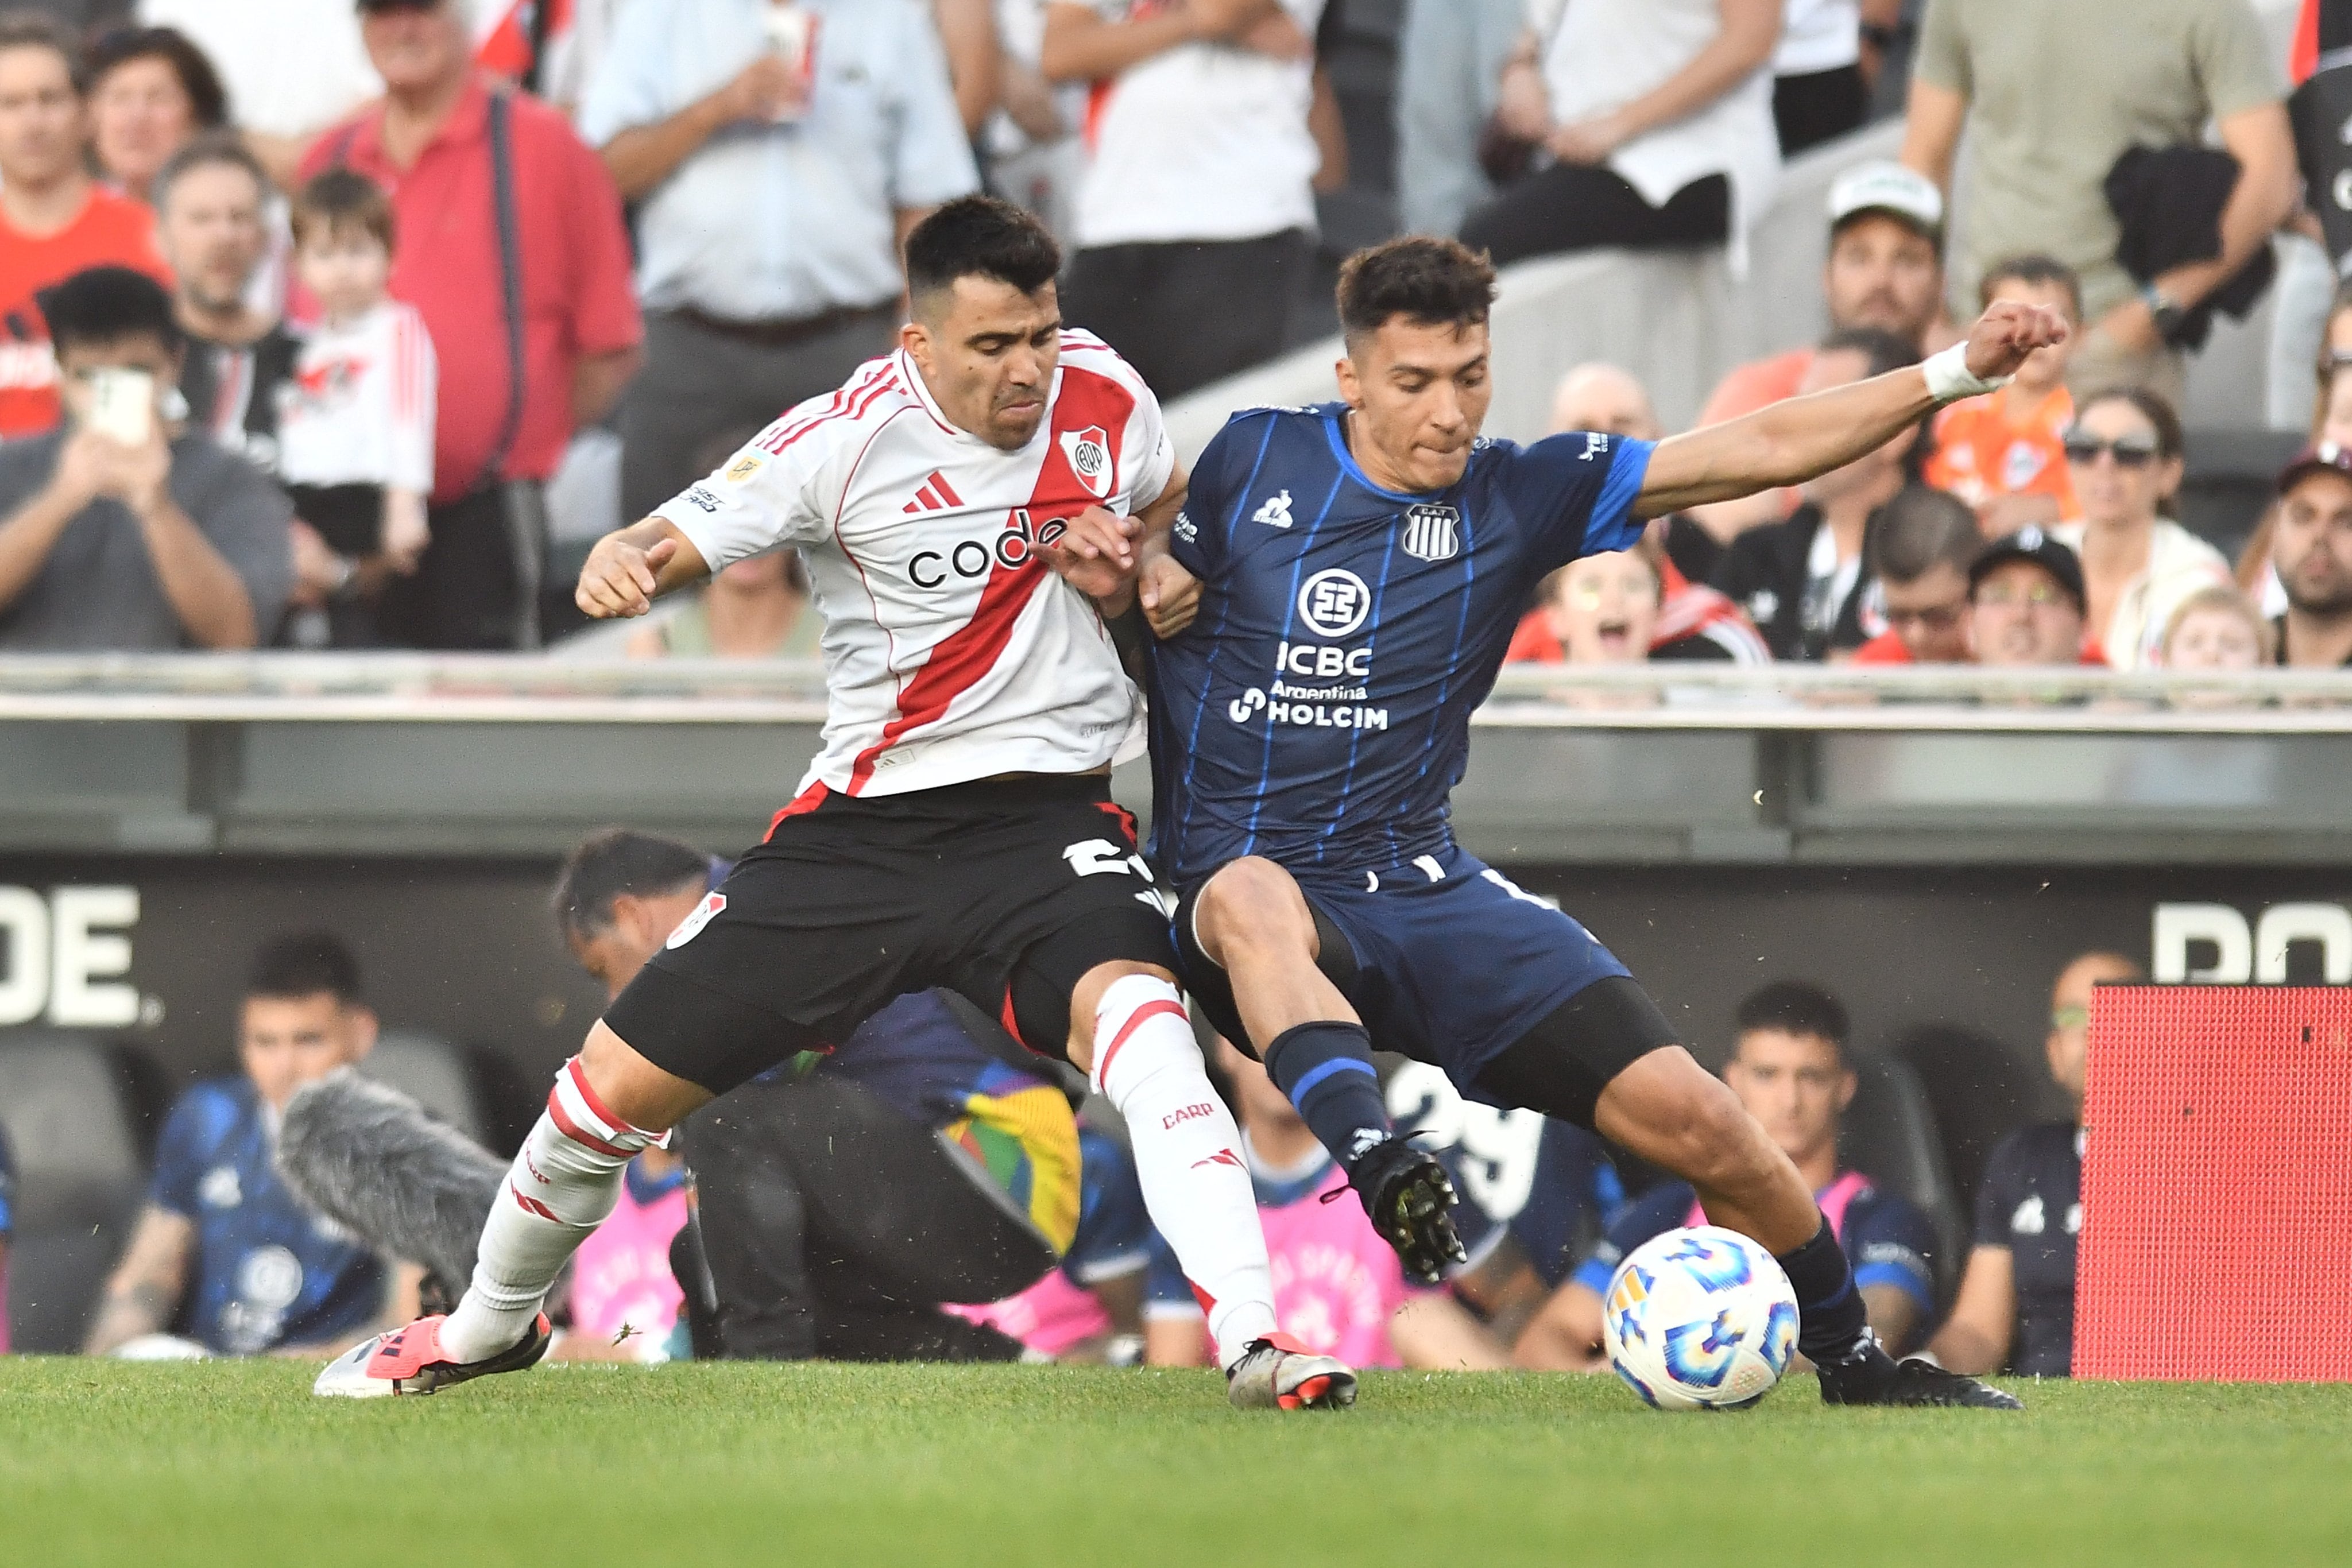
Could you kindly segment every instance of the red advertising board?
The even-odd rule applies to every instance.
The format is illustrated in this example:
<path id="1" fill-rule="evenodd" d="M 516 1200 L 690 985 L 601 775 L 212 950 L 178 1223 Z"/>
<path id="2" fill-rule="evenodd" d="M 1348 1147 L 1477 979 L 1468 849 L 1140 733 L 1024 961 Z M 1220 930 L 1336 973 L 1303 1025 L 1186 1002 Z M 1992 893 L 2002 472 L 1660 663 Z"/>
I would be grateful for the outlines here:
<path id="1" fill-rule="evenodd" d="M 2078 1377 L 2286 1382 L 2352 1380 L 2352 987 L 2100 986 L 2091 1021 L 2074 1370 Z"/>

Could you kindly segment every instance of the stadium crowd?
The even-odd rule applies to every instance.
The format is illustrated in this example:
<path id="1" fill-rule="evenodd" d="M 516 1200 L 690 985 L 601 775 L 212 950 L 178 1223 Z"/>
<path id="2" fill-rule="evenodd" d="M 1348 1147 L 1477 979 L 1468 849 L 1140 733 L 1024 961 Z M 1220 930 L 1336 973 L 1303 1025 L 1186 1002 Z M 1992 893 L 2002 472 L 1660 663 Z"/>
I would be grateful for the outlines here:
<path id="1" fill-rule="evenodd" d="M 62 0 L 0 21 L 0 650 L 539 649 L 558 632 L 550 541 L 618 527 L 704 475 L 782 409 L 828 391 L 897 340 L 904 235 L 932 206 L 985 186 L 1034 207 L 1068 244 L 1065 319 L 1105 337 L 1171 400 L 1262 361 L 1291 340 L 1294 301 L 1314 283 L 1317 199 L 1348 182 L 1349 142 L 1328 64 L 1347 0 Z M 2308 437 L 2236 562 L 2179 522 L 2186 357 L 2273 286 L 2274 235 L 2319 241 L 2287 108 L 2289 62 L 2273 58 L 2251 0 L 1412 0 L 1401 22 L 1395 189 L 1407 225 L 1460 235 L 1500 262 L 1606 246 L 1743 249 L 1785 159 L 1907 104 L 1902 158 L 1848 169 L 1829 193 L 1824 335 L 1725 375 L 1701 423 L 1920 361 L 1979 306 L 2010 298 L 2060 310 L 2079 330 L 2014 379 L 1801 488 L 1659 518 L 1638 549 L 1563 567 L 1528 606 L 1512 658 L 1570 667 L 1686 660 L 2198 670 L 2352 666 L 2352 294 L 2278 351 L 2316 392 Z M 618 1218 L 571 1277 L 571 1354 L 1202 1360 L 1202 1313 L 1142 1212 L 1123 1150 L 983 1019 L 940 1001 L 887 1028 L 916 1062 L 864 1082 L 811 1061 L 688 1124 L 686 1156 L 729 1196 L 691 1206 L 677 1154 L 640 1154 Z M 296 1091 L 366 1058 L 378 1031 L 348 951 L 308 935 L 257 956 L 237 1029 L 242 1077 L 191 1091 L 166 1123 L 147 1201 L 89 1332 L 90 1352 L 320 1354 L 460 1283 L 389 1260 L 294 1195 L 269 1154 Z M 1239 1122 L 1293 1332 L 1363 1366 L 1592 1368 L 1609 1268 L 1648 1237 L 1703 1213 L 1688 1187 L 1643 1185 L 1588 1134 L 1540 1119 L 1520 1200 L 1465 1210 L 1471 1260 L 1443 1288 L 1412 1286 L 1355 1205 L 1321 1202 L 1345 1180 L 1261 1068 L 1227 1046 L 1213 1058 Z M 1844 1164 L 1840 1124 L 1860 1084 L 1843 1007 L 1818 985 L 1783 980 L 1744 1003 L 1725 1077 L 1819 1192 L 1884 1339 L 1968 1370 L 2066 1371 L 2081 1140 L 2069 1123 L 2021 1129 L 1986 1165 L 1964 1258 L 1894 1176 Z M 585 845 L 566 867 L 558 915 L 582 966 L 615 990 L 714 882 L 694 851 L 632 837 Z M 804 571 L 789 552 L 738 564 L 627 646 L 637 656 L 808 657 L 818 630 Z M 887 1225 L 789 1144 L 854 1122 L 898 1183 L 956 1196 L 971 1255 L 877 1248 Z M 1554 429 L 1664 434 L 1638 367 L 1561 366 Z M 2057 976 L 2047 1046 L 2052 1078 L 2080 1106 L 2089 986 L 2137 974 L 2126 959 L 2091 953 Z M 2307 0 L 2294 71 L 2352 40 L 2352 6 Z M 1966 203 L 1953 204 L 1954 152 L 1974 149 Z M 0 1267 L 9 1222 L 7 1154 L 0 1146 Z"/>
<path id="2" fill-rule="evenodd" d="M 1045 214 L 1069 246 L 1064 317 L 1109 340 L 1171 399 L 1278 352 L 1316 277 L 1317 199 L 1349 183 L 1349 138 L 1330 68 L 1355 0 L 1187 0 L 1176 6 L 1047 0 L 152 0 L 54 4 L 0 19 L 0 648 L 534 648 L 569 625 L 563 549 L 651 510 L 775 415 L 892 346 L 902 305 L 898 241 L 930 206 L 986 184 Z M 2251 0 L 2070 7 L 2058 39 L 1958 0 L 1416 0 L 1396 19 L 1395 170 L 1364 173 L 1412 227 L 1460 233 L 1499 260 L 1608 246 L 1743 248 L 1786 159 L 1907 104 L 1902 159 L 1850 167 L 1831 190 L 1823 299 L 1830 334 L 1726 374 L 1700 423 L 1918 360 L 1982 301 L 2015 298 L 2063 310 L 2078 331 L 2011 383 L 1804 487 L 1662 520 L 1638 562 L 1581 565 L 1544 586 L 1517 654 L 1572 664 L 1685 659 L 2334 668 L 2352 653 L 2352 387 L 2339 359 L 2352 308 L 2315 315 L 2301 256 L 2321 227 L 2304 201 L 2285 82 Z M 2288 259 L 2274 358 L 2320 366 L 2310 441 L 2235 565 L 2180 523 L 2185 365 L 2221 310 L 2242 316 L 2272 282 L 2273 236 Z M 633 654 L 808 655 L 816 637 L 803 576 L 791 559 L 746 563 L 626 644 Z M 1556 425 L 1662 434 L 1633 368 L 1565 367 Z M 2291 68 L 2303 78 L 2352 32 L 2352 7 L 2305 0 Z M 1975 150 L 1965 203 L 1947 206 L 1961 133 Z"/>

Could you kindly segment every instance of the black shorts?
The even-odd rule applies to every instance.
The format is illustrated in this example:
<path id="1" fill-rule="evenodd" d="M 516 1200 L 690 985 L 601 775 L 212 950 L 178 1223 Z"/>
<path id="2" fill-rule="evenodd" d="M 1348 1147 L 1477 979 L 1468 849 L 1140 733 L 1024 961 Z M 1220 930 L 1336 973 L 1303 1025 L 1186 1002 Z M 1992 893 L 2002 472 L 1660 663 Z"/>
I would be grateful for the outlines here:
<path id="1" fill-rule="evenodd" d="M 1166 913 L 1137 844 L 1133 817 L 1110 800 L 1107 779 L 1087 776 L 984 781 L 886 798 L 827 795 L 814 809 L 781 816 L 767 841 L 750 852 L 606 1010 L 607 1026 L 653 1064 L 719 1094 L 799 1051 L 845 1042 L 861 1023 L 897 996 L 938 986 L 961 995 L 1043 1055 L 1064 1054 L 1068 995 L 1088 970 L 1111 960 L 1175 967 Z"/>

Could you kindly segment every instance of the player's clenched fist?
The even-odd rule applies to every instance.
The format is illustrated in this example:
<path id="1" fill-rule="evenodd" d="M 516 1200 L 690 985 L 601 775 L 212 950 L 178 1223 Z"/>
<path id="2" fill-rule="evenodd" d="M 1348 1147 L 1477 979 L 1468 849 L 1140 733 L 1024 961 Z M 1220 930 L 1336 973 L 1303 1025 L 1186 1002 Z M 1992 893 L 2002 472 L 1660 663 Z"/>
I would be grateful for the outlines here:
<path id="1" fill-rule="evenodd" d="M 647 546 L 630 540 L 627 530 L 604 537 L 594 547 L 583 570 L 574 599 L 582 612 L 597 619 L 638 617 L 647 612 L 658 589 L 660 570 L 677 554 L 677 541 L 665 537 Z"/>
<path id="2" fill-rule="evenodd" d="M 1197 613 L 1202 592 L 1202 582 L 1171 556 L 1160 555 L 1146 559 L 1139 576 L 1139 596 L 1145 617 L 1154 635 L 1162 641 L 1176 636 L 1189 626 Z"/>
<path id="3" fill-rule="evenodd" d="M 1969 371 L 1979 379 L 1990 381 L 2013 374 L 2033 350 L 2064 341 L 2069 333 L 2064 319 L 2053 309 L 2012 300 L 1992 304 L 1971 328 L 1967 340 L 1966 361 Z"/>
<path id="4" fill-rule="evenodd" d="M 1077 590 L 1098 601 L 1120 596 L 1132 583 L 1137 563 L 1137 542 L 1142 528 L 1138 520 L 1096 505 L 1067 521 L 1065 533 L 1044 551 L 1047 566 Z"/>

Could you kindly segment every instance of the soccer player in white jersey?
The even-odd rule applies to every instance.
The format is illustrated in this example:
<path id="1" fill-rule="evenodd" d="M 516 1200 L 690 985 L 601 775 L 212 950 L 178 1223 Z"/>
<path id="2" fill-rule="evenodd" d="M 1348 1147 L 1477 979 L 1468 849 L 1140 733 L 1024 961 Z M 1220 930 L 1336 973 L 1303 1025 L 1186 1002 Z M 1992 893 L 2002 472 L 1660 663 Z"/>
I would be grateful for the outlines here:
<path id="1" fill-rule="evenodd" d="M 654 597 L 763 549 L 802 548 L 824 614 L 830 710 L 823 751 L 770 831 L 625 988 L 562 1071 L 484 1230 L 472 1284 L 457 1310 L 359 1347 L 320 1374 L 320 1394 L 419 1393 L 536 1363 L 548 1339 L 541 1301 L 564 1260 L 614 1206 L 626 1161 L 698 1106 L 795 1052 L 842 1040 L 897 994 L 945 985 L 1002 1019 L 1028 1047 L 1077 1064 L 1127 1120 L 1150 1212 L 1203 1301 L 1236 1406 L 1297 1408 L 1352 1403 L 1354 1373 L 1279 1333 L 1265 1245 L 1233 1118 L 1211 1086 L 1180 994 L 1163 904 L 1106 776 L 1142 744 L 1142 710 L 1104 624 L 1133 606 L 1139 537 L 1171 521 L 1185 487 L 1150 390 L 1102 343 L 1059 327 L 1056 246 L 1036 222 L 1005 203 L 970 197 L 943 206 L 909 235 L 906 259 L 914 314 L 897 351 L 777 422 L 705 482 L 595 547 L 577 590 L 582 608 L 599 618 L 643 613 Z"/>

